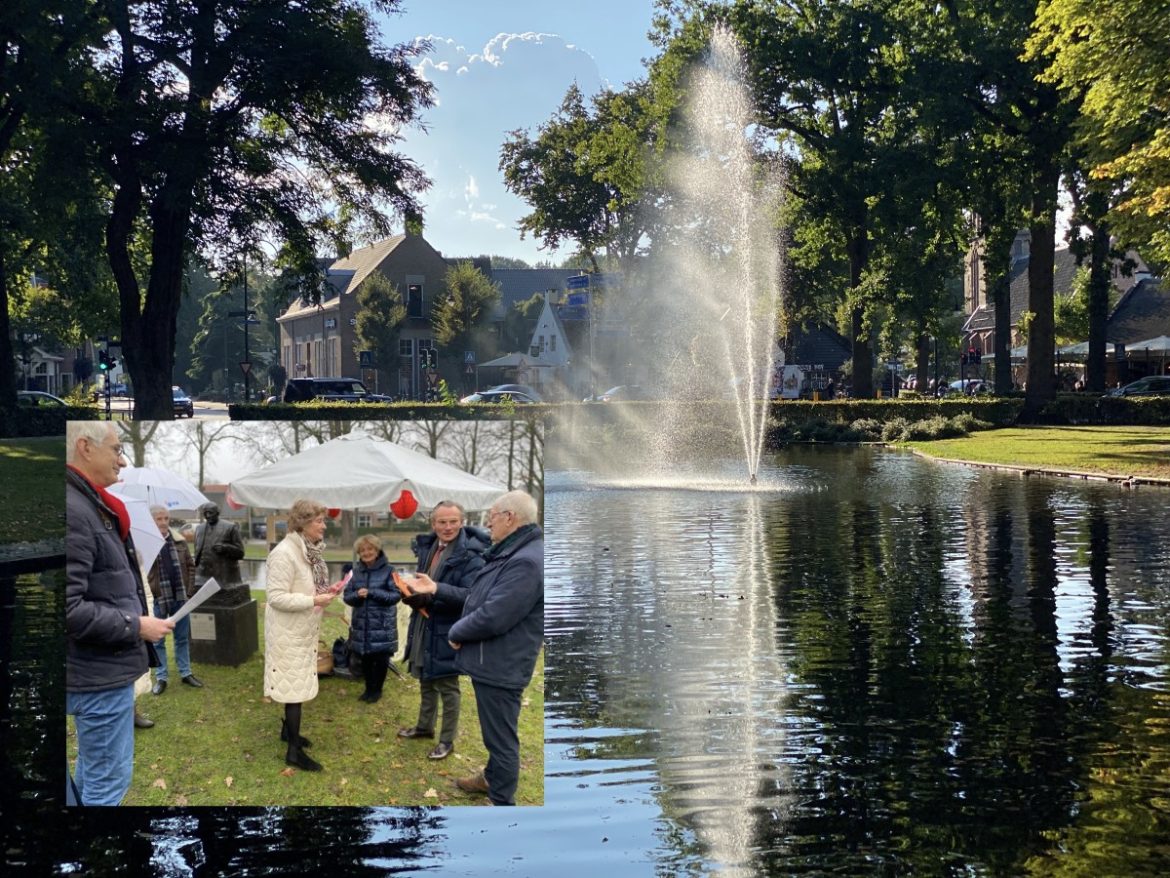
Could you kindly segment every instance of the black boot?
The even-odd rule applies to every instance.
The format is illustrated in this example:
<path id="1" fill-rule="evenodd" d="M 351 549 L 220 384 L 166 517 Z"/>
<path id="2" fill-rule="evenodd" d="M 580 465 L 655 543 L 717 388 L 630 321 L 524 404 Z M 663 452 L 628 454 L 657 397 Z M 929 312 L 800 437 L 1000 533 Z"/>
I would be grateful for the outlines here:
<path id="1" fill-rule="evenodd" d="M 289 741 L 286 719 L 282 719 L 282 726 L 280 735 L 280 739 L 283 743 Z M 311 741 L 303 736 L 298 735 L 298 746 L 301 748 L 307 748 L 311 746 Z"/>
<path id="2" fill-rule="evenodd" d="M 307 755 L 303 750 L 290 744 L 286 754 L 286 763 L 291 766 L 297 767 L 307 771 L 322 771 L 322 765 Z"/>

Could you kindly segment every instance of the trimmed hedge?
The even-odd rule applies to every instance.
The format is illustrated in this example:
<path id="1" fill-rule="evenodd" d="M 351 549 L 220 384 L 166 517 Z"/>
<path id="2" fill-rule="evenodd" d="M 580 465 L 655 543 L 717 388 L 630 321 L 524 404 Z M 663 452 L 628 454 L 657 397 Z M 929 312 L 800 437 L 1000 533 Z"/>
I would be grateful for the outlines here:
<path id="1" fill-rule="evenodd" d="M 70 420 L 93 420 L 99 418 L 98 410 L 91 406 L 46 407 L 18 406 L 14 408 L 0 408 L 0 437 L 7 438 L 53 436 L 65 436 L 65 423 Z"/>

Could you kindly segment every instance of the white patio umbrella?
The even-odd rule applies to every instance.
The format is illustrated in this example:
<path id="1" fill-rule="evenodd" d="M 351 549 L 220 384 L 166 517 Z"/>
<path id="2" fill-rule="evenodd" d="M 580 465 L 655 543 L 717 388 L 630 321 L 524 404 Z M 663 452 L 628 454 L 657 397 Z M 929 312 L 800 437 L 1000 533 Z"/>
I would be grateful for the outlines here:
<path id="1" fill-rule="evenodd" d="M 154 521 L 150 508 L 151 504 L 142 499 L 121 497 L 130 517 L 130 534 L 144 571 L 149 571 L 158 555 L 165 541 Z"/>
<path id="2" fill-rule="evenodd" d="M 488 481 L 415 451 L 356 431 L 306 450 L 231 482 L 228 489 L 230 498 L 234 503 L 269 509 L 288 509 L 296 499 L 312 499 L 329 507 L 358 511 L 384 511 L 405 489 L 409 489 L 424 511 L 442 500 L 451 500 L 470 510 L 485 509 L 506 490 L 505 486 Z"/>
<path id="3" fill-rule="evenodd" d="M 119 481 L 108 489 L 121 498 L 132 498 L 144 500 L 149 505 L 159 505 L 171 510 L 195 511 L 210 500 L 193 486 L 191 482 L 167 469 L 152 467 L 126 467 L 120 474 Z"/>

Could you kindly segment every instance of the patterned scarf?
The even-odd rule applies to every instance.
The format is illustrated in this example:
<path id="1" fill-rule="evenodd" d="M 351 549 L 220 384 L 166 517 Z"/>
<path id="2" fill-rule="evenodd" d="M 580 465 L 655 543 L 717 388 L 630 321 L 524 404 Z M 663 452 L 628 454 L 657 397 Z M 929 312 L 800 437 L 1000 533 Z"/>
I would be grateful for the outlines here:
<path id="1" fill-rule="evenodd" d="M 311 545 L 302 535 L 302 541 L 305 547 L 306 556 L 311 566 L 315 590 L 318 595 L 329 590 L 329 577 L 327 565 L 323 558 L 323 552 L 326 544 L 323 540 Z"/>

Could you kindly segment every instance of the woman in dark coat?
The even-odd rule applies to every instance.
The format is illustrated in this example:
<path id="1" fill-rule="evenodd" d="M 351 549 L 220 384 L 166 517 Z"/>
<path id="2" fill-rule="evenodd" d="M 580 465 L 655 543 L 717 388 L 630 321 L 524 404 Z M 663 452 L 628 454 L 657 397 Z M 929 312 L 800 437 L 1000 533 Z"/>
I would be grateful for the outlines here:
<path id="1" fill-rule="evenodd" d="M 417 536 L 412 545 L 418 561 L 418 570 L 431 576 L 438 584 L 436 593 L 405 598 L 412 611 L 405 654 L 411 674 L 420 681 L 420 708 L 417 724 L 398 731 L 400 738 L 433 738 L 440 699 L 442 703 L 442 723 L 438 743 L 428 755 L 432 759 L 444 759 L 452 752 L 460 710 L 460 691 L 454 651 L 447 641 L 447 631 L 460 617 L 467 592 L 484 562 L 482 556 L 490 544 L 490 535 L 480 528 L 464 525 L 464 510 L 455 502 L 443 501 L 431 512 L 432 532 Z"/>
<path id="2" fill-rule="evenodd" d="M 353 608 L 350 629 L 351 647 L 361 658 L 365 689 L 358 699 L 370 703 L 378 701 L 381 697 L 390 657 L 397 649 L 396 605 L 402 596 L 392 581 L 392 569 L 383 551 L 381 540 L 372 535 L 364 535 L 355 542 L 354 548 L 358 558 L 353 568 L 353 574 L 344 591 L 343 598 L 345 603 Z"/>

